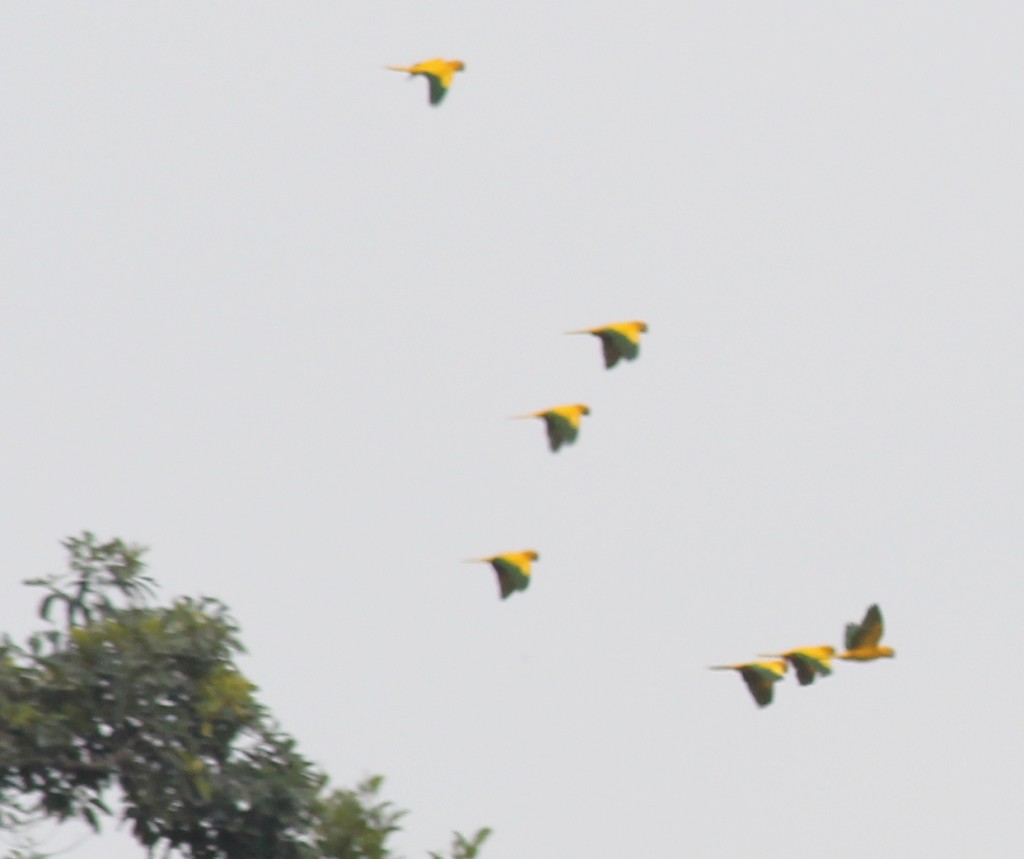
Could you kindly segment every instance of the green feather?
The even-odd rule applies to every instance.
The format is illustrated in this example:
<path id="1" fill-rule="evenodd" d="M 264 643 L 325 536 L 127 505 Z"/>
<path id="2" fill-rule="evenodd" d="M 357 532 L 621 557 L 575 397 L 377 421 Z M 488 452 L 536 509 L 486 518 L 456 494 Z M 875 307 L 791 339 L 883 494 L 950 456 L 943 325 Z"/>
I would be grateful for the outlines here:
<path id="1" fill-rule="evenodd" d="M 502 600 L 506 598 L 516 591 L 525 590 L 529 585 L 530 577 L 523 569 L 502 558 L 497 558 L 491 563 L 497 573 Z"/>
<path id="2" fill-rule="evenodd" d="M 800 685 L 808 685 L 814 682 L 817 675 L 827 676 L 831 674 L 831 669 L 822 662 L 802 653 L 793 653 L 790 657 Z"/>
<path id="3" fill-rule="evenodd" d="M 557 452 L 563 444 L 570 444 L 576 441 L 579 431 L 570 421 L 558 414 L 549 413 L 544 416 L 550 449 Z"/>
<path id="4" fill-rule="evenodd" d="M 771 703 L 773 699 L 774 683 L 782 678 L 770 670 L 756 665 L 751 665 L 744 668 L 740 672 L 750 692 L 759 706 L 764 707 Z"/>
<path id="5" fill-rule="evenodd" d="M 620 357 L 630 360 L 636 359 L 639 353 L 639 344 L 634 342 L 628 337 L 620 332 L 611 330 L 601 332 L 601 337 L 606 367 L 610 369 L 617 363 Z"/>
<path id="6" fill-rule="evenodd" d="M 845 642 L 847 650 L 853 650 L 866 645 L 876 645 L 881 634 L 882 620 L 880 609 L 877 604 L 873 604 L 868 609 L 861 624 L 851 623 L 847 625 Z"/>
<path id="7" fill-rule="evenodd" d="M 431 105 L 439 105 L 447 93 L 447 88 L 444 87 L 440 79 L 434 75 L 426 74 L 425 76 L 429 83 L 429 100 Z"/>

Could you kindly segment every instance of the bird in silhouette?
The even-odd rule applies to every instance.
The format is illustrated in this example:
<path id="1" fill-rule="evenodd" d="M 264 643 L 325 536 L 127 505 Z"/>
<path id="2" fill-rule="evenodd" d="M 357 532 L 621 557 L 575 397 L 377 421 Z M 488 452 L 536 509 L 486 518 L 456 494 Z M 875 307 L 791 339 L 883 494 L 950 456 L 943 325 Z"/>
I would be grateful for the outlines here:
<path id="1" fill-rule="evenodd" d="M 583 404 L 569 404 L 513 417 L 516 419 L 542 418 L 545 422 L 548 440 L 551 450 L 557 452 L 561 446 L 574 443 L 578 435 L 582 416 L 590 414 L 590 408 Z"/>
<path id="2" fill-rule="evenodd" d="M 444 98 L 453 80 L 455 73 L 465 70 L 465 64 L 460 60 L 448 60 L 440 58 L 435 58 L 409 66 L 387 66 L 388 69 L 405 72 L 412 76 L 423 76 L 427 78 L 429 86 L 429 100 L 431 105 L 437 106 Z"/>
<path id="3" fill-rule="evenodd" d="M 784 659 L 792 665 L 800 685 L 808 685 L 814 682 L 817 676 L 829 676 L 832 672 L 830 662 L 835 653 L 835 648 L 828 645 L 795 648 L 782 653 L 761 655 Z"/>
<path id="4" fill-rule="evenodd" d="M 596 336 L 601 340 L 604 359 L 606 368 L 613 368 L 621 359 L 634 360 L 639 356 L 640 335 L 648 331 L 648 325 L 641 321 L 626 321 L 597 327 L 566 332 L 568 334 L 590 334 Z"/>
<path id="5" fill-rule="evenodd" d="M 469 563 L 479 562 L 490 563 L 497 575 L 501 597 L 504 600 L 516 591 L 524 591 L 529 586 L 532 562 L 539 560 L 539 554 L 533 550 L 525 550 L 517 552 L 510 552 L 488 557 L 469 559 Z"/>
<path id="6" fill-rule="evenodd" d="M 856 661 L 869 661 L 883 657 L 895 657 L 895 652 L 891 647 L 879 644 L 884 631 L 882 615 L 878 604 L 873 604 L 867 610 L 863 620 L 860 624 L 852 623 L 846 624 L 845 639 L 846 652 L 838 654 L 837 658 Z"/>
<path id="7" fill-rule="evenodd" d="M 784 660 L 774 660 L 726 665 L 711 666 L 711 670 L 733 670 L 738 671 L 759 707 L 765 707 L 773 701 L 774 684 L 783 678 L 788 668 L 788 663 Z"/>

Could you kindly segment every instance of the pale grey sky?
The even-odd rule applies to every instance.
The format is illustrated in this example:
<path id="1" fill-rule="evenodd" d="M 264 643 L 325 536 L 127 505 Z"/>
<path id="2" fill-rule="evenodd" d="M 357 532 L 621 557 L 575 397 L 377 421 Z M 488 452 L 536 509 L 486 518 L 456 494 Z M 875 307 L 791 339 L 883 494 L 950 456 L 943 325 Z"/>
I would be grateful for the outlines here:
<path id="1" fill-rule="evenodd" d="M 19 580 L 62 568 L 61 538 L 84 529 L 145 544 L 164 595 L 208 593 L 230 604 L 251 653 L 244 666 L 283 725 L 340 786 L 380 771 L 388 798 L 411 812 L 398 844 L 411 857 L 447 844 L 450 828 L 495 827 L 485 859 L 626 856 L 783 859 L 1008 856 L 1016 842 L 1024 775 L 1024 694 L 1011 677 L 1023 604 L 1024 502 L 1022 78 L 1017 4 L 944 2 L 520 3 L 438 2 L 179 3 L 7 3 L 0 7 L 0 278 L 0 399 L 3 403 L 0 629 L 19 635 L 34 627 L 35 596 Z M 757 710 L 739 679 L 704 667 L 801 644 L 839 643 L 844 625 L 880 602 L 896 660 L 838 668 L 810 689 L 782 682 L 773 707 Z M 639 361 L 605 372 L 596 340 L 562 336 L 569 329 L 636 317 L 651 323 Z M 576 446 L 551 455 L 539 424 L 506 420 L 524 411 L 577 400 L 592 405 Z M 530 590 L 501 603 L 492 573 L 461 558 L 531 547 L 541 552 Z M 425 83 L 382 69 L 440 55 L 467 62 L 440 109 L 427 106 Z M 65 854 L 79 859 L 141 856 L 131 840 L 101 837 Z"/>

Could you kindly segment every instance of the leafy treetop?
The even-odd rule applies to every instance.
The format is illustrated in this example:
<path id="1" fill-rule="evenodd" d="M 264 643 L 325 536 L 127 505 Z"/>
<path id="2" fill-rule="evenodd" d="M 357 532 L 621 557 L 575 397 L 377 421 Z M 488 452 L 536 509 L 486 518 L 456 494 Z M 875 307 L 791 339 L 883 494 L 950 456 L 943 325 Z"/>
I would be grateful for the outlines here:
<path id="1" fill-rule="evenodd" d="M 369 778 L 352 790 L 327 791 L 327 779 L 296 751 L 296 742 L 280 730 L 255 696 L 256 688 L 238 669 L 233 658 L 243 651 L 236 626 L 223 604 L 212 598 L 178 598 L 167 606 L 152 605 L 155 583 L 145 572 L 142 548 L 114 540 L 102 544 L 87 532 L 63 542 L 70 555 L 69 572 L 26 582 L 45 591 L 39 614 L 51 627 L 30 636 L 24 648 L 5 635 L 0 640 L 0 829 L 12 829 L 42 819 L 81 819 L 98 831 L 101 815 L 111 815 L 105 799 L 112 786 L 120 788 L 122 817 L 130 821 L 132 834 L 152 853 L 177 853 L 191 859 L 396 859 L 386 844 L 404 813 L 377 799 L 382 777 Z M 474 859 L 491 830 L 482 829 L 470 840 L 456 833 L 450 859 Z M 30 855 L 16 849 L 10 857 Z"/>

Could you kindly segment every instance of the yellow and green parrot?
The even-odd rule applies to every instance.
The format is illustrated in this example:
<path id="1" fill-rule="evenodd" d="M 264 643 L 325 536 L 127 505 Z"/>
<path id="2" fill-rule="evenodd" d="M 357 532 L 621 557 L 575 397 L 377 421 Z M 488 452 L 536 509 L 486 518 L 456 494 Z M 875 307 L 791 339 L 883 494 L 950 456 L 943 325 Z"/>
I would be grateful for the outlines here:
<path id="1" fill-rule="evenodd" d="M 884 632 L 882 615 L 878 604 L 873 604 L 868 608 L 863 620 L 860 624 L 850 623 L 846 625 L 845 640 L 846 652 L 836 655 L 839 659 L 858 661 L 869 661 L 883 657 L 895 657 L 895 652 L 891 647 L 878 644 Z"/>
<path id="2" fill-rule="evenodd" d="M 429 85 L 429 98 L 430 104 L 436 106 L 440 104 L 452 83 L 455 73 L 464 71 L 466 65 L 460 60 L 448 60 L 440 58 L 435 58 L 409 66 L 387 66 L 388 69 L 405 72 L 412 76 L 420 75 L 427 78 Z"/>
<path id="3" fill-rule="evenodd" d="M 583 404 L 570 404 L 522 415 L 516 415 L 513 419 L 541 418 L 545 421 L 547 434 L 551 450 L 557 452 L 562 445 L 575 443 L 578 435 L 582 416 L 590 414 L 590 408 Z"/>
<path id="4" fill-rule="evenodd" d="M 497 575 L 501 597 L 506 600 L 513 592 L 526 590 L 530 583 L 531 569 L 532 562 L 539 560 L 539 553 L 533 550 L 525 550 L 517 552 L 510 552 L 488 557 L 469 559 L 468 563 L 482 562 L 491 564 Z"/>
<path id="5" fill-rule="evenodd" d="M 761 654 L 765 656 L 781 658 L 789 662 L 793 667 L 800 685 L 808 685 L 814 682 L 816 676 L 829 676 L 832 672 L 830 662 L 836 652 L 834 647 L 827 645 L 796 648 L 779 654 Z"/>
<path id="6" fill-rule="evenodd" d="M 601 341 L 606 368 L 610 369 L 616 365 L 620 359 L 635 360 L 639 355 L 640 335 L 648 331 L 648 325 L 641 321 L 628 321 L 626 322 L 613 323 L 603 326 L 566 332 L 570 334 L 590 334 L 599 337 Z"/>
<path id="7" fill-rule="evenodd" d="M 773 698 L 774 684 L 783 678 L 788 668 L 788 663 L 784 660 L 765 661 L 715 666 L 711 666 L 711 670 L 735 670 L 740 673 L 749 690 L 759 707 L 764 707 L 770 704 Z"/>

